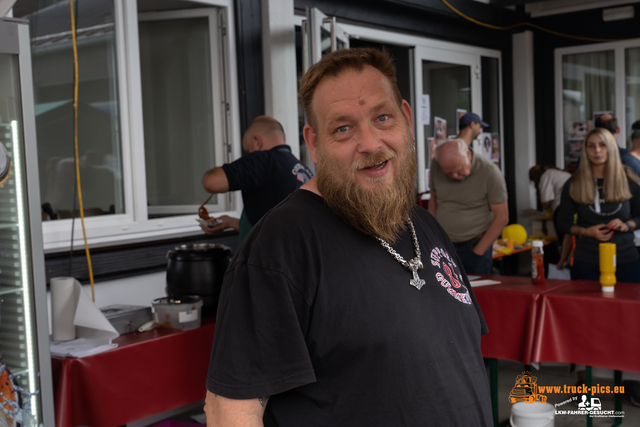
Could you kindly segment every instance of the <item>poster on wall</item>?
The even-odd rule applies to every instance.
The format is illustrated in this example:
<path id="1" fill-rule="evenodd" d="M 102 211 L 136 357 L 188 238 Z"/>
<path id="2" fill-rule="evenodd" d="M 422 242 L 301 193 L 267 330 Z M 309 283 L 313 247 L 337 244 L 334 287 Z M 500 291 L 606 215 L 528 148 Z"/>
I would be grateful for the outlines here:
<path id="1" fill-rule="evenodd" d="M 430 94 L 421 94 L 419 102 L 419 123 L 426 126 L 430 125 Z"/>
<path id="2" fill-rule="evenodd" d="M 577 122 L 572 122 L 570 127 L 571 131 L 570 138 L 578 138 L 586 136 L 588 132 L 592 129 L 592 122 L 586 121 L 575 121 Z"/>
<path id="3" fill-rule="evenodd" d="M 577 164 L 582 148 L 584 141 L 584 137 L 579 137 L 575 138 L 569 138 L 567 144 L 565 152 L 565 168 L 568 172 L 573 173 L 577 168 Z"/>
<path id="4" fill-rule="evenodd" d="M 456 134 L 459 134 L 460 132 L 459 126 L 460 120 L 461 119 L 463 115 L 467 113 L 467 110 L 463 109 L 456 109 Z"/>
<path id="5" fill-rule="evenodd" d="M 429 160 L 432 161 L 435 155 L 436 142 L 435 137 L 428 137 L 427 139 L 427 143 L 429 155 Z"/>
<path id="6" fill-rule="evenodd" d="M 436 116 L 434 116 L 434 134 L 436 145 L 442 140 L 446 139 L 446 133 L 447 123 L 446 119 L 441 118 Z"/>
<path id="7" fill-rule="evenodd" d="M 500 147 L 499 134 L 497 133 L 491 133 L 492 142 L 491 155 L 491 160 L 499 166 L 500 166 Z"/>
<path id="8" fill-rule="evenodd" d="M 490 133 L 481 133 L 480 136 L 480 140 L 482 143 L 482 152 L 484 157 L 488 159 L 492 159 L 492 134 Z"/>

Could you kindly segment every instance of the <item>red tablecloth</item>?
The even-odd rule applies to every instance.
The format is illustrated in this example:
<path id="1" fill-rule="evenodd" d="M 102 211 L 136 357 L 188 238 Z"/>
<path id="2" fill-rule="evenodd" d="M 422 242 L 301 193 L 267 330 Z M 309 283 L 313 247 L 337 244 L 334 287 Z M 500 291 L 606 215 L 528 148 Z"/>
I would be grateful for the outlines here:
<path id="1" fill-rule="evenodd" d="M 499 284 L 474 288 L 474 292 L 482 311 L 490 332 L 482 337 L 482 351 L 483 357 L 514 360 L 529 364 L 532 360 L 532 352 L 538 318 L 540 300 L 542 295 L 567 283 L 566 280 L 547 279 L 543 285 L 534 285 L 529 277 L 496 276 L 481 276 L 485 279 L 500 280 Z"/>
<path id="2" fill-rule="evenodd" d="M 89 426 L 94 427 L 111 427 L 125 424 L 145 417 L 204 399 L 206 392 L 205 384 L 215 326 L 214 319 L 203 319 L 201 328 L 180 332 L 155 330 L 147 332 L 126 334 L 117 338 L 118 348 L 92 356 L 78 359 L 52 357 L 52 365 L 55 399 L 55 418 L 57 427 Z"/>
<path id="3" fill-rule="evenodd" d="M 640 284 L 617 283 L 613 295 L 607 296 L 601 291 L 601 285 L 595 281 L 575 281 L 545 294 L 541 304 L 539 327 L 534 346 L 533 360 L 538 361 L 568 362 L 631 372 L 640 372 L 640 290 Z"/>

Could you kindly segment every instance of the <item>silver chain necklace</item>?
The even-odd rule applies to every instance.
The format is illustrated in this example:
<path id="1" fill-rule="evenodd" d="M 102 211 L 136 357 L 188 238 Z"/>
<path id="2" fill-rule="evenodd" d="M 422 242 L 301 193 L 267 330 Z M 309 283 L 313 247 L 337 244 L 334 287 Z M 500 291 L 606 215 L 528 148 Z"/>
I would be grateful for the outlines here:
<path id="1" fill-rule="evenodd" d="M 417 271 L 423 269 L 423 265 L 421 261 L 421 254 L 416 233 L 412 222 L 410 218 L 408 218 L 409 225 L 415 253 L 416 256 L 408 262 L 390 246 L 390 244 L 377 236 L 376 238 L 379 242 L 406 270 L 411 271 L 413 275 L 413 279 L 410 280 L 410 284 L 419 290 L 425 285 L 425 281 L 419 278 Z"/>

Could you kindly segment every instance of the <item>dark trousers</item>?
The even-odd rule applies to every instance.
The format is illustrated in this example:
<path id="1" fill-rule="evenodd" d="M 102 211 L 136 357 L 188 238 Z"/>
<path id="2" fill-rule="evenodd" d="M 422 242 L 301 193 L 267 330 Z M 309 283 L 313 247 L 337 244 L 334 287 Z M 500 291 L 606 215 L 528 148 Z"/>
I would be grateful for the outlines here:
<path id="1" fill-rule="evenodd" d="M 571 280 L 600 280 L 600 271 L 598 263 L 592 263 L 573 259 L 575 260 L 571 269 Z M 617 283 L 618 282 L 640 283 L 640 259 L 632 262 L 616 266 L 616 270 L 615 274 Z"/>
<path id="2" fill-rule="evenodd" d="M 490 246 L 488 250 L 481 256 L 475 254 L 472 250 L 481 239 L 477 239 L 462 243 L 453 243 L 455 249 L 462 262 L 466 274 L 491 274 L 492 260 L 492 247 Z"/>

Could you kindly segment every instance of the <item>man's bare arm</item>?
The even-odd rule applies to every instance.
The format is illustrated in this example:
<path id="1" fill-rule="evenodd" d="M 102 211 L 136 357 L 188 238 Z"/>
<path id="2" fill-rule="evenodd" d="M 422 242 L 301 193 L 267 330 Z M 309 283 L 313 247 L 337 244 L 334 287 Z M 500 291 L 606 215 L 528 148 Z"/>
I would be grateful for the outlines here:
<path id="1" fill-rule="evenodd" d="M 202 184 L 205 190 L 211 193 L 221 193 L 229 191 L 229 184 L 228 179 L 224 171 L 221 167 L 217 167 L 207 171 L 204 175 L 202 182 Z"/>
<path id="2" fill-rule="evenodd" d="M 434 218 L 436 217 L 437 209 L 437 201 L 436 194 L 435 190 L 431 190 L 430 193 L 430 198 L 428 204 L 428 211 Z"/>
<path id="3" fill-rule="evenodd" d="M 264 397 L 251 399 L 231 399 L 220 396 L 207 391 L 204 409 L 206 416 L 207 427 L 263 427 L 263 417 L 268 399 L 268 397 Z"/>
<path id="4" fill-rule="evenodd" d="M 494 219 L 483 236 L 473 249 L 473 252 L 478 255 L 482 255 L 492 246 L 495 241 L 501 234 L 503 229 L 508 223 L 509 217 L 507 200 L 503 202 L 495 204 L 489 204 L 490 208 L 494 215 Z"/>

